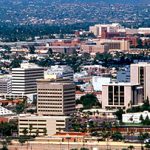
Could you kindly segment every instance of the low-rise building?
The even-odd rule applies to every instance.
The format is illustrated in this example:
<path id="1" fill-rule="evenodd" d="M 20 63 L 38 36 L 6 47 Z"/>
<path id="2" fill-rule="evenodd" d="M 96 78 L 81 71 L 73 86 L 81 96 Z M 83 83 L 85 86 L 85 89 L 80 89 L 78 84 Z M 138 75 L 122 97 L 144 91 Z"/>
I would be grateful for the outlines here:
<path id="1" fill-rule="evenodd" d="M 10 116 L 15 114 L 11 111 L 1 106 L 0 107 L 0 116 Z"/>
<path id="2" fill-rule="evenodd" d="M 28 130 L 28 133 L 29 135 L 31 131 L 31 135 L 36 135 L 38 131 L 38 135 L 41 136 L 47 135 L 50 136 L 56 134 L 58 132 L 63 131 L 67 131 L 69 126 L 69 117 L 65 116 L 33 116 L 29 115 L 31 116 L 25 116 L 23 115 L 19 117 L 18 127 L 19 129 L 19 135 L 23 135 L 23 130 L 26 129 Z M 30 132 L 30 128 L 32 127 L 32 129 Z"/>
<path id="3" fill-rule="evenodd" d="M 56 66 L 51 66 L 51 67 L 46 70 L 48 71 L 45 71 L 45 75 L 44 73 L 45 78 L 54 78 L 52 79 L 61 78 L 68 78 L 72 80 L 73 80 L 73 76 L 74 72 L 72 68 L 70 66 L 64 65 L 54 65 Z"/>
<path id="4" fill-rule="evenodd" d="M 126 109 L 130 107 L 132 106 L 130 105 L 136 105 L 143 102 L 143 87 L 137 84 L 125 83 L 121 83 L 121 82 L 119 83 L 112 83 L 105 85 L 103 85 L 102 90 L 102 108 L 109 109 L 117 109 L 119 108 Z"/>
<path id="5" fill-rule="evenodd" d="M 100 42 L 101 44 L 109 46 L 108 47 L 109 51 L 114 51 L 119 50 L 120 51 L 129 50 L 130 48 L 130 42 L 125 40 L 117 40 L 105 39 L 101 39 Z"/>
<path id="6" fill-rule="evenodd" d="M 150 118 L 150 112 L 146 111 L 142 112 L 132 113 L 127 113 L 122 115 L 122 122 L 127 123 L 141 123 L 141 116 L 144 120 L 147 116 Z"/>
<path id="7" fill-rule="evenodd" d="M 91 43 L 84 43 L 83 45 L 82 43 L 80 47 L 82 52 L 89 53 L 94 53 L 92 54 L 101 53 L 108 52 L 108 50 L 109 50 L 107 45 L 103 44 Z"/>

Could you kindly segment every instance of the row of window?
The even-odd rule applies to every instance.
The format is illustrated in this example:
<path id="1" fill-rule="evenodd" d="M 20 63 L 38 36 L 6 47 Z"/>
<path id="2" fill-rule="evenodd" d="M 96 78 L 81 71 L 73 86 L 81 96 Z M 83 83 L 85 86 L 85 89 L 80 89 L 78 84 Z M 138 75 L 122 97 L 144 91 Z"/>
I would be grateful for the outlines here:
<path id="1" fill-rule="evenodd" d="M 62 103 L 38 103 L 38 105 L 62 105 Z"/>
<path id="2" fill-rule="evenodd" d="M 62 110 L 46 110 L 38 109 L 38 112 L 62 112 Z"/>

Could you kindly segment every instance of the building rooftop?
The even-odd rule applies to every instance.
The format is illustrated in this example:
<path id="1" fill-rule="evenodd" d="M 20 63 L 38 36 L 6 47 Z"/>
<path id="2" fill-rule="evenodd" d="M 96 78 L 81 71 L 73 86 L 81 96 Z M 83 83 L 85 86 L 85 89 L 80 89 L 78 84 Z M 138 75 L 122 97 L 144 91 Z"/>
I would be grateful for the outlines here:
<path id="1" fill-rule="evenodd" d="M 109 85 L 113 85 L 120 86 L 118 85 L 123 86 L 141 86 L 138 84 L 133 84 L 129 82 L 112 82 L 111 84 L 111 82 L 108 84 L 104 84 L 104 86 Z"/>
<path id="2" fill-rule="evenodd" d="M 47 78 L 45 79 L 37 79 L 37 82 L 49 82 L 53 84 L 69 84 L 73 82 L 68 78 L 64 78 L 66 79 L 62 78 L 57 78 L 55 79 L 51 78 Z"/>
<path id="3" fill-rule="evenodd" d="M 61 119 L 71 118 L 68 116 L 42 116 L 36 115 L 24 114 L 20 114 L 19 117 L 21 119 L 38 119 L 36 118 L 41 119 L 56 119 L 54 118 L 58 119 L 56 118 Z"/>
<path id="4" fill-rule="evenodd" d="M 146 66 L 150 66 L 150 63 L 146 62 L 137 62 L 139 63 L 131 64 L 131 66 L 142 66 L 140 67 L 144 66 L 142 67 Z"/>
<path id="5" fill-rule="evenodd" d="M 21 70 L 27 69 L 31 69 L 40 68 L 42 68 L 37 65 L 33 63 L 22 63 L 20 68 L 14 68 L 11 70 L 20 70 L 23 69 Z"/>
<path id="6" fill-rule="evenodd" d="M 10 116 L 8 115 L 13 115 L 15 114 L 11 111 L 1 106 L 0 107 L 0 116 L 8 116 L 6 115 Z"/>

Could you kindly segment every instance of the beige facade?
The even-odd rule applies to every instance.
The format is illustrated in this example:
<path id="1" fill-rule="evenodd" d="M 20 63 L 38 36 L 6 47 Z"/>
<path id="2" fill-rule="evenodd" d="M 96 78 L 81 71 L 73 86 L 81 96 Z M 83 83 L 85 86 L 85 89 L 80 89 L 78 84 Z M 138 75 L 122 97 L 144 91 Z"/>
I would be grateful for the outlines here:
<path id="1" fill-rule="evenodd" d="M 108 47 L 109 51 L 113 51 L 120 50 L 122 51 L 131 49 L 130 48 L 130 44 L 129 41 L 125 40 L 115 40 L 105 39 L 101 39 L 100 42 L 101 44 L 109 46 Z"/>
<path id="2" fill-rule="evenodd" d="M 37 113 L 40 115 L 48 116 L 53 115 L 69 115 L 74 112 L 75 108 L 75 87 L 74 83 L 71 82 L 66 80 L 55 79 L 40 79 L 42 80 L 37 80 L 38 99 L 37 104 Z"/>
<path id="3" fill-rule="evenodd" d="M 67 131 L 68 129 L 69 121 L 69 117 L 63 116 L 20 116 L 19 119 L 19 135 L 23 135 L 23 130 L 26 129 L 27 129 L 28 133 L 29 136 L 31 131 L 31 135 L 36 135 L 38 134 L 40 136 L 48 135 L 49 136 L 56 134 L 56 133 L 62 131 L 60 130 Z M 32 126 L 31 130 L 32 129 L 30 132 L 30 126 L 31 128 Z"/>
<path id="4" fill-rule="evenodd" d="M 143 88 L 141 86 L 132 84 L 130 83 L 111 83 L 107 85 L 103 85 L 102 90 L 102 108 L 109 109 L 116 109 L 121 108 L 126 109 L 132 105 L 136 105 L 140 103 L 142 103 L 142 92 Z"/>
<path id="5" fill-rule="evenodd" d="M 120 24 L 116 23 L 111 23 L 113 24 L 97 24 L 93 26 L 90 26 L 89 31 L 91 32 L 96 36 L 102 37 L 100 36 L 102 36 L 102 32 L 104 28 L 105 28 L 107 32 L 114 33 L 118 32 L 118 30 L 123 28 Z"/>
<path id="6" fill-rule="evenodd" d="M 108 52 L 108 50 L 109 50 L 107 45 L 103 45 L 99 43 L 99 44 L 94 45 L 82 44 L 81 45 L 81 49 L 83 52 L 90 53 L 101 53 Z"/>
<path id="7" fill-rule="evenodd" d="M 150 86 L 150 63 L 142 62 L 141 62 L 137 64 L 131 64 L 131 70 L 130 68 L 131 72 L 130 70 L 131 83 L 134 84 L 140 84 L 143 88 L 144 92 L 143 90 L 143 100 L 147 98 L 147 97 L 150 98 L 150 90 L 149 92 Z"/>

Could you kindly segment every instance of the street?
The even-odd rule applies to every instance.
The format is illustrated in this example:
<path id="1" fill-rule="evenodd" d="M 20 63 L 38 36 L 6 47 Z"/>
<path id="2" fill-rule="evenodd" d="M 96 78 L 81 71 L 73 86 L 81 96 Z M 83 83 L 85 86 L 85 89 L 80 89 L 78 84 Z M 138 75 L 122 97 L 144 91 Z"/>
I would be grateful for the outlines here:
<path id="1" fill-rule="evenodd" d="M 69 142 L 71 143 L 63 142 L 65 143 L 54 142 L 56 143 L 48 142 L 50 143 L 46 142 L 42 142 L 34 141 L 35 142 L 31 142 L 27 144 L 23 144 L 22 147 L 20 144 L 16 143 L 12 145 L 10 145 L 8 146 L 9 150 L 70 150 L 74 148 L 80 149 L 81 147 L 90 148 L 88 149 L 93 150 L 93 148 L 97 148 L 97 150 L 122 150 L 124 148 L 128 148 L 128 146 L 133 145 L 135 149 L 136 150 L 141 150 L 141 144 L 126 143 L 120 142 L 110 142 L 109 141 L 108 146 L 106 142 L 92 143 L 77 143 Z"/>

